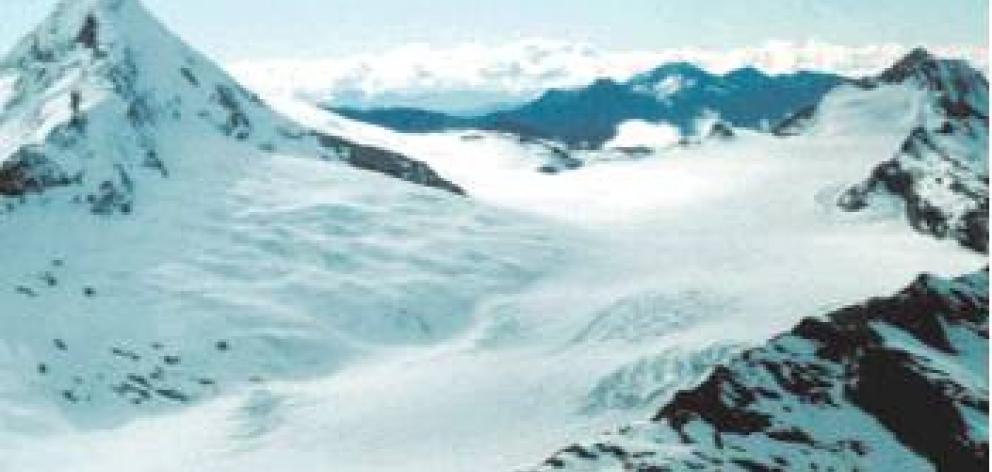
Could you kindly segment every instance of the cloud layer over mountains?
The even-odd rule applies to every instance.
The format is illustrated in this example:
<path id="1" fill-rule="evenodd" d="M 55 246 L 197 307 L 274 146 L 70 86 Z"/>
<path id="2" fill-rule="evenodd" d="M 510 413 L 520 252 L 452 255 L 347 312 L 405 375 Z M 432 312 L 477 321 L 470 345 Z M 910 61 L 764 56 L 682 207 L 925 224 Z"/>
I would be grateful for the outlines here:
<path id="1" fill-rule="evenodd" d="M 302 94 L 337 106 L 362 107 L 406 106 L 458 113 L 477 113 L 531 99 L 546 89 L 580 87 L 602 76 L 621 80 L 665 62 L 690 61 L 719 74 L 748 64 L 770 73 L 789 72 L 802 69 L 830 71 L 845 75 L 858 76 L 878 72 L 895 61 L 915 45 L 884 44 L 852 47 L 813 41 L 804 43 L 770 42 L 760 46 L 726 50 L 713 50 L 690 48 L 649 51 L 605 51 L 588 45 L 552 40 L 531 39 L 495 46 L 475 43 L 436 47 L 425 44 L 412 44 L 374 54 L 366 53 L 337 58 L 252 60 L 229 64 L 229 70 L 251 87 L 267 94 Z M 988 69 L 987 46 L 955 45 L 929 48 L 941 56 L 967 59 L 983 71 Z"/>

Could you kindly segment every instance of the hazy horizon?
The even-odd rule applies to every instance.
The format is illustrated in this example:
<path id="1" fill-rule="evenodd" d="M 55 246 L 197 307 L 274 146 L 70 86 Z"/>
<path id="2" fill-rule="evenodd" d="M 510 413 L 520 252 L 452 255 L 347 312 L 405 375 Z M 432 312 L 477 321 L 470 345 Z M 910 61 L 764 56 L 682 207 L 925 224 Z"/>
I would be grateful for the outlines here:
<path id="1" fill-rule="evenodd" d="M 676 48 L 734 49 L 779 41 L 795 43 L 821 42 L 851 47 L 890 44 L 936 47 L 987 47 L 988 3 L 982 0 L 956 0 L 938 3 L 925 0 L 882 0 L 867 2 L 848 0 L 760 0 L 748 2 L 714 0 L 701 16 L 698 3 L 688 0 L 630 0 L 620 7 L 604 1 L 574 0 L 475 2 L 469 4 L 455 0 L 362 0 L 284 0 L 274 9 L 272 2 L 261 0 L 143 0 L 147 7 L 176 32 L 209 55 L 224 62 L 279 58 L 306 59 L 347 56 L 391 50 L 415 43 L 441 49 L 460 44 L 498 45 L 536 38 L 583 44 L 610 51 L 652 51 Z M 7 0 L 0 4 L 0 48 L 6 49 L 45 16 L 57 0 Z"/>

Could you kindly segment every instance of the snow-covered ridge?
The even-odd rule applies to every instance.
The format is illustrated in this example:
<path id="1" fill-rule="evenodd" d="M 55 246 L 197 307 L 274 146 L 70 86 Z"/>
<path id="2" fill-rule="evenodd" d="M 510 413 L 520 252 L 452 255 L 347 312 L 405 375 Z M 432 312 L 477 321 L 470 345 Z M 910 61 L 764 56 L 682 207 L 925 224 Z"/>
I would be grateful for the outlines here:
<path id="1" fill-rule="evenodd" d="M 600 471 L 779 470 L 936 470 L 976 471 L 988 468 L 988 269 L 951 280 L 925 275 L 894 296 L 869 300 L 819 318 L 805 319 L 790 332 L 770 340 L 765 346 L 748 351 L 716 370 L 701 386 L 678 393 L 649 423 L 632 425 L 589 444 L 573 444 L 551 457 L 538 470 Z"/>
<path id="2" fill-rule="evenodd" d="M 988 82 L 984 75 L 962 60 L 937 58 L 923 49 L 916 49 L 889 68 L 876 76 L 861 79 L 847 88 L 861 87 L 867 89 L 901 87 L 910 89 L 915 96 L 912 129 L 891 158 L 883 159 L 864 180 L 841 195 L 838 204 L 849 212 L 888 206 L 894 200 L 904 207 L 910 223 L 918 230 L 941 238 L 955 239 L 965 246 L 980 252 L 988 251 Z M 782 138 L 812 133 L 823 118 L 817 105 L 799 110 L 774 128 L 773 132 Z"/>
<path id="3" fill-rule="evenodd" d="M 422 184 L 460 192 L 422 164 L 393 153 L 363 147 L 305 129 L 269 109 L 259 98 L 239 85 L 224 72 L 167 31 L 137 0 L 63 0 L 40 26 L 18 43 L 0 64 L 0 132 L 5 138 L 0 145 L 0 195 L 19 197 L 57 187 L 74 187 L 71 198 L 96 213 L 130 213 L 140 186 L 147 182 L 168 178 L 187 156 L 172 156 L 162 150 L 168 140 L 193 140 L 205 134 L 225 136 L 241 144 L 268 152 L 285 152 L 345 162 Z"/>
<path id="4" fill-rule="evenodd" d="M 904 142 L 894 157 L 879 164 L 867 180 L 848 191 L 841 200 L 841 205 L 847 209 L 858 210 L 872 205 L 887 195 L 893 195 L 905 202 L 907 215 L 915 228 L 938 237 L 955 239 L 965 246 L 981 252 L 988 252 L 988 125 L 988 83 L 986 78 L 962 60 L 939 60 L 922 49 L 917 49 L 868 84 L 874 86 L 889 84 L 912 84 L 926 93 L 921 109 L 918 124 Z"/>

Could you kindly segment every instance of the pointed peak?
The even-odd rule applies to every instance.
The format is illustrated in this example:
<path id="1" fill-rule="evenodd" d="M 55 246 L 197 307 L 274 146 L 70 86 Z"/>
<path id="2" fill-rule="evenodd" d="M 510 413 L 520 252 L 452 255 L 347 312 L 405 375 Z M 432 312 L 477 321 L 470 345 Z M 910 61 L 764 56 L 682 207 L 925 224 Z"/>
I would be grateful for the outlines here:
<path id="1" fill-rule="evenodd" d="M 102 55 L 115 44 L 125 43 L 132 32 L 162 32 L 161 27 L 157 20 L 146 10 L 139 0 L 61 0 L 45 20 L 30 33 L 23 38 L 0 62 L 0 67 L 35 62 L 46 63 L 56 61 L 81 49 L 86 49 Z"/>
<path id="2" fill-rule="evenodd" d="M 920 46 L 915 48 L 908 53 L 906 57 L 931 58 L 935 57 L 925 48 Z"/>
<path id="3" fill-rule="evenodd" d="M 915 47 L 901 59 L 896 64 L 916 65 L 937 60 L 938 59 L 926 49 L 922 47 Z"/>
<path id="4" fill-rule="evenodd" d="M 139 0 L 61 0 L 55 7 L 46 24 L 50 26 L 55 26 L 51 23 L 60 23 L 66 26 L 87 22 L 92 23 L 126 21 L 124 15 L 129 20 L 133 19 L 133 14 L 138 13 L 147 16 L 148 14 Z"/>
<path id="5" fill-rule="evenodd" d="M 684 61 L 677 61 L 663 64 L 651 70 L 642 73 L 632 78 L 631 82 L 641 83 L 648 82 L 657 82 L 673 76 L 696 78 L 704 77 L 709 75 L 707 72 L 695 64 Z"/>
<path id="6" fill-rule="evenodd" d="M 900 82 L 925 70 L 931 67 L 939 60 L 923 47 L 916 47 L 904 56 L 893 65 L 884 71 L 879 77 L 883 82 Z"/>
<path id="7" fill-rule="evenodd" d="M 140 0 L 61 0 L 56 7 L 56 11 L 64 11 L 105 12 L 114 12 L 119 11 L 123 8 L 127 8 L 141 5 Z"/>
<path id="8" fill-rule="evenodd" d="M 752 65 L 742 67 L 738 68 L 724 74 L 723 78 L 735 79 L 739 80 L 744 79 L 759 79 L 766 78 L 767 74 Z"/>

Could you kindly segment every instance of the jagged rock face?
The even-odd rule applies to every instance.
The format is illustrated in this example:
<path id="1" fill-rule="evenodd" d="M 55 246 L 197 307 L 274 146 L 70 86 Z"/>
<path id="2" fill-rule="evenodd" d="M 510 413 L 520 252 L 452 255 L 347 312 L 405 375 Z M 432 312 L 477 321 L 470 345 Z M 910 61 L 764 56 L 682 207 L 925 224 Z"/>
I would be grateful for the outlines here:
<path id="1" fill-rule="evenodd" d="M 988 269 L 949 281 L 925 274 L 896 296 L 880 298 L 834 312 L 823 319 L 806 319 L 794 329 L 718 368 L 697 388 L 681 392 L 648 423 L 625 428 L 592 444 L 569 446 L 546 461 L 538 470 L 618 470 L 643 471 L 732 470 L 775 471 L 798 470 L 933 470 L 976 471 L 988 469 Z"/>
<path id="2" fill-rule="evenodd" d="M 19 197 L 57 187 L 73 187 L 71 199 L 95 213 L 130 212 L 141 184 L 169 176 L 176 160 L 190 157 L 164 155 L 163 146 L 168 139 L 199 139 L 204 135 L 221 135 L 237 145 L 268 151 L 340 159 L 350 151 L 351 143 L 341 140 L 331 152 L 312 135 L 269 109 L 258 97 L 243 88 L 210 61 L 184 44 L 151 16 L 137 0 L 70 0 L 61 2 L 41 26 L 23 39 L 0 63 L 0 133 L 5 139 L 0 148 L 0 196 Z M 424 165 L 394 153 L 365 152 L 362 167 L 449 191 L 457 190 Z"/>
<path id="3" fill-rule="evenodd" d="M 865 181 L 851 188 L 840 197 L 839 204 L 843 208 L 854 212 L 869 207 L 878 199 L 895 196 L 905 202 L 907 217 L 917 230 L 942 238 L 953 238 L 965 246 L 980 252 L 988 252 L 988 84 L 985 77 L 962 61 L 938 60 L 922 50 L 916 50 L 877 78 L 864 81 L 866 87 L 888 84 L 913 84 L 924 92 L 924 101 L 918 125 L 906 139 L 894 157 L 879 164 Z"/>

